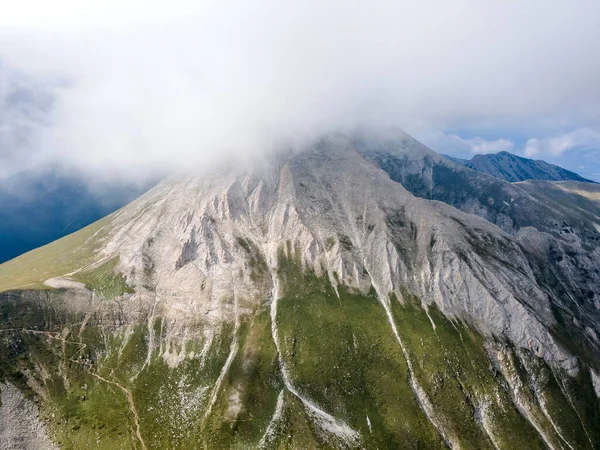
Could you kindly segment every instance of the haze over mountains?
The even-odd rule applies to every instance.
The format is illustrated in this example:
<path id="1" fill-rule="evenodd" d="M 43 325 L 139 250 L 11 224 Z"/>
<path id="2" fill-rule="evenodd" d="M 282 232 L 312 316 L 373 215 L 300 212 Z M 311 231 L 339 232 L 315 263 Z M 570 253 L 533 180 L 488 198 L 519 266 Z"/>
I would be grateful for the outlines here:
<path id="1" fill-rule="evenodd" d="M 570 180 L 586 182 L 594 182 L 573 172 L 541 160 L 534 160 L 521 157 L 505 151 L 497 153 L 489 154 L 479 154 L 475 155 L 469 160 L 445 156 L 472 169 L 503 179 L 510 182 L 515 182 L 529 180 L 537 180 L 560 181 Z"/>
<path id="2" fill-rule="evenodd" d="M 56 167 L 31 169 L 0 181 L 0 263 L 80 229 L 118 209 L 140 195 L 158 181 L 138 182 L 129 182 L 121 180 L 114 180 L 92 184 L 70 171 Z M 544 162 L 520 157 L 507 152 L 501 152 L 496 154 L 476 155 L 470 160 L 464 160 L 445 155 L 444 157 L 478 171 L 512 182 L 531 180 L 559 181 L 566 180 L 593 182 L 563 168 Z"/>
<path id="3" fill-rule="evenodd" d="M 418 449 L 563 450 L 600 449 L 600 186 L 559 169 L 563 167 L 600 182 L 600 2 L 596 0 L 528 0 L 524 2 L 420 0 L 325 1 L 231 0 L 193 2 L 186 0 L 29 0 L 5 3 L 0 14 L 0 180 L 19 173 L 7 186 L 0 182 L 0 250 L 15 253 L 78 228 L 83 228 L 0 264 L 0 449 L 209 450 Z M 437 152 L 463 157 L 506 151 L 553 163 L 559 167 L 502 154 L 463 164 Z M 142 195 L 143 181 L 170 174 Z"/>
<path id="4" fill-rule="evenodd" d="M 597 184 L 571 181 L 510 183 L 473 170 L 442 157 L 398 129 L 384 133 L 362 132 L 324 136 L 293 152 L 281 151 L 261 166 L 225 169 L 206 176 L 172 176 L 122 209 L 71 235 L 0 266 L 0 316 L 2 323 L 0 375 L 4 380 L 0 421 L 17 414 L 28 419 L 0 429 L 3 441 L 70 448 L 537 448 L 599 448 L 600 442 L 600 189 Z"/>
<path id="5" fill-rule="evenodd" d="M 80 229 L 114 211 L 143 193 L 156 182 L 137 183 L 124 180 L 114 180 L 102 183 L 93 183 L 83 174 L 79 174 L 57 167 L 37 167 L 0 180 L 0 263 Z"/>

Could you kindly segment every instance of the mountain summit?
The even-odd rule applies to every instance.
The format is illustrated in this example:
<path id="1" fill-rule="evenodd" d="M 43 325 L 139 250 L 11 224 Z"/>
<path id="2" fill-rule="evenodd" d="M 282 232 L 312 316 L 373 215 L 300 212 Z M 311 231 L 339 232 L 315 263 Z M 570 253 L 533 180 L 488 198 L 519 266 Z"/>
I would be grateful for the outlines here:
<path id="1" fill-rule="evenodd" d="M 465 160 L 456 158 L 451 158 L 453 161 L 458 162 L 472 169 L 512 182 L 531 180 L 564 181 L 568 180 L 586 182 L 593 182 L 573 172 L 541 160 L 534 160 L 518 156 L 508 152 L 503 151 L 495 154 L 478 154 L 474 156 L 469 160 Z"/>
<path id="2" fill-rule="evenodd" d="M 45 429 L 45 436 L 28 435 L 30 446 L 45 441 L 70 448 L 600 448 L 600 201 L 593 193 L 586 197 L 591 209 L 567 220 L 570 209 L 550 208 L 529 191 L 450 162 L 407 136 L 393 133 L 389 137 L 329 135 L 295 153 L 277 157 L 268 167 L 223 171 L 207 177 L 172 176 L 119 211 L 78 232 L 0 266 L 1 378 L 5 380 L 0 418 L 25 409 L 4 401 L 6 392 L 28 407 L 30 426 Z M 3 426 L 0 438 L 14 444 L 15 427 Z M 30 398 L 39 401 L 39 419 L 35 414 Z M 565 195 L 583 196 L 565 188 Z"/>

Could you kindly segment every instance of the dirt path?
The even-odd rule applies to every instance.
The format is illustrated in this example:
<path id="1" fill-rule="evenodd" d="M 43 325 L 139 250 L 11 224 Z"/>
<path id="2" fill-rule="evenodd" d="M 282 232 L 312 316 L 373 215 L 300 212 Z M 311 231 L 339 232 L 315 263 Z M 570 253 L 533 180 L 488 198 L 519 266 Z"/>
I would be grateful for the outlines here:
<path id="1" fill-rule="evenodd" d="M 8 329 L 0 330 L 0 332 L 17 331 L 33 334 L 40 334 L 46 336 L 47 338 L 61 341 L 62 352 L 65 353 L 66 344 L 70 344 L 79 345 L 80 347 L 69 359 L 70 361 L 88 368 L 88 373 L 99 380 L 116 386 L 124 392 L 128 401 L 129 408 L 134 418 L 135 430 L 136 436 L 140 443 L 143 450 L 148 450 L 141 434 L 138 414 L 131 391 L 126 387 L 114 379 L 114 375 L 112 371 L 110 375 L 114 380 L 110 380 L 92 371 L 94 367 L 92 364 L 87 362 L 76 360 L 75 357 L 85 349 L 86 345 L 84 342 L 67 340 L 68 334 L 65 334 L 57 332 L 50 332 L 37 330 L 23 329 L 12 329 Z"/>
<path id="2" fill-rule="evenodd" d="M 120 388 L 125 394 L 127 398 L 130 410 L 134 417 L 135 429 L 136 436 L 140 442 L 142 449 L 147 450 L 146 446 L 141 433 L 139 422 L 139 417 L 135 405 L 131 391 L 127 388 L 118 382 L 110 380 L 99 375 L 93 372 L 90 372 L 91 375 L 98 379 L 107 383 L 112 384 Z"/>

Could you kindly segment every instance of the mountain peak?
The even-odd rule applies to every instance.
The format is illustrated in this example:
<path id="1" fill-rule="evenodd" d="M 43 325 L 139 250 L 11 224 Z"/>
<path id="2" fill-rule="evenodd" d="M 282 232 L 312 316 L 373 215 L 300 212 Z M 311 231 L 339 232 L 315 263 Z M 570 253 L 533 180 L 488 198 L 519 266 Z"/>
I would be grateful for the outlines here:
<path id="1" fill-rule="evenodd" d="M 506 151 L 490 154 L 481 154 L 475 155 L 469 160 L 463 160 L 453 159 L 457 162 L 461 163 L 470 168 L 511 182 L 523 181 L 531 179 L 557 181 L 572 180 L 586 182 L 594 182 L 591 180 L 586 179 L 575 173 L 555 165 L 553 165 L 541 160 L 533 160 L 516 155 Z"/>
<path id="2" fill-rule="evenodd" d="M 3 328 L 1 376 L 30 395 L 39 395 L 42 415 L 58 440 L 86 448 L 101 444 L 115 449 L 126 435 L 133 448 L 439 448 L 495 448 L 594 447 L 600 439 L 597 423 L 600 401 L 594 392 L 600 370 L 600 346 L 594 338 L 599 316 L 594 308 L 600 289 L 591 269 L 599 256 L 577 227 L 550 213 L 549 221 L 561 220 L 564 237 L 527 226 L 510 235 L 483 217 L 466 213 L 446 203 L 412 195 L 409 190 L 437 195 L 439 183 L 447 181 L 480 213 L 493 202 L 510 218 L 512 205 L 473 192 L 472 185 L 483 191 L 492 183 L 496 193 L 509 186 L 516 202 L 529 211 L 536 200 L 520 188 L 448 161 L 410 137 L 329 135 L 296 152 L 280 154 L 268 165 L 201 176 L 173 176 L 96 224 L 0 266 L 0 316 Z M 577 246 L 590 245 L 588 255 Z"/>

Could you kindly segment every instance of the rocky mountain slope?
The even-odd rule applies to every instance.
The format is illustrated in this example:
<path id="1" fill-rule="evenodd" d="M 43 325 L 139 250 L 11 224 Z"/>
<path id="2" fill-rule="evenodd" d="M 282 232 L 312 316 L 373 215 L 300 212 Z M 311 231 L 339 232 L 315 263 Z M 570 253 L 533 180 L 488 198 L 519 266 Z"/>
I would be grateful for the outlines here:
<path id="1" fill-rule="evenodd" d="M 583 245 L 595 245 L 597 217 L 599 213 L 596 204 L 588 211 L 571 209 L 568 214 L 560 210 L 561 200 L 552 205 L 547 203 L 548 198 L 538 199 L 533 191 L 524 189 L 524 185 L 517 183 L 510 183 L 492 176 L 478 172 L 441 156 L 400 130 L 393 130 L 385 134 L 356 134 L 353 138 L 354 145 L 365 157 L 387 172 L 391 179 L 398 182 L 414 195 L 423 198 L 442 201 L 468 213 L 477 215 L 497 225 L 510 234 L 515 234 L 521 229 L 531 226 L 560 238 L 565 238 L 563 219 Z M 584 190 L 595 190 L 596 183 L 581 183 Z"/>
<path id="2" fill-rule="evenodd" d="M 0 377 L 40 405 L 38 420 L 54 443 L 63 448 L 600 448 L 600 274 L 599 213 L 592 209 L 566 225 L 558 224 L 568 212 L 550 206 L 524 189 L 461 167 L 424 148 L 408 151 L 409 137 L 396 135 L 387 138 L 329 136 L 301 151 L 281 155 L 269 165 L 240 171 L 225 170 L 206 177 L 171 177 L 124 208 L 85 229 L 0 266 Z M 514 195 L 507 209 L 482 201 L 476 185 L 487 195 Z M 440 181 L 457 180 L 453 193 Z"/>
<path id="3" fill-rule="evenodd" d="M 564 181 L 568 180 L 586 182 L 593 182 L 573 172 L 541 160 L 534 160 L 518 156 L 505 151 L 492 154 L 479 154 L 475 155 L 469 160 L 464 160 L 456 158 L 453 161 L 461 163 L 470 168 L 496 177 L 511 182 L 516 182 L 528 180 Z"/>

